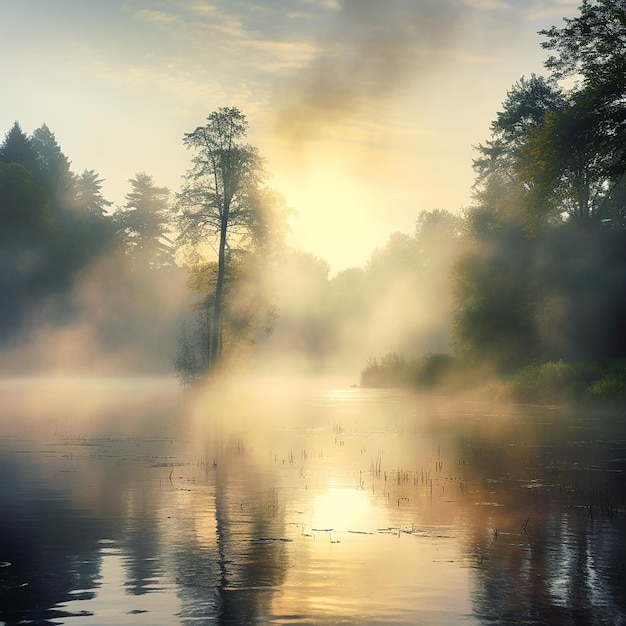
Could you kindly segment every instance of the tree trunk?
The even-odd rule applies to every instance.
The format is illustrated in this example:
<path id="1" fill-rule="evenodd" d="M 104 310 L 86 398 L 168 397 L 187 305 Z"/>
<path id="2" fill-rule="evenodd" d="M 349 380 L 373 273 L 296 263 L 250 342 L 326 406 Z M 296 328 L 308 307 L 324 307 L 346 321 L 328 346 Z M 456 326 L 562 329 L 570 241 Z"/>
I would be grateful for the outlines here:
<path id="1" fill-rule="evenodd" d="M 219 361 L 222 347 L 221 343 L 222 333 L 222 296 L 225 272 L 225 258 L 226 240 L 228 221 L 228 209 L 225 207 L 221 222 L 218 258 L 218 271 L 215 292 L 213 323 L 213 327 L 211 337 L 211 349 L 209 369 L 213 369 Z"/>

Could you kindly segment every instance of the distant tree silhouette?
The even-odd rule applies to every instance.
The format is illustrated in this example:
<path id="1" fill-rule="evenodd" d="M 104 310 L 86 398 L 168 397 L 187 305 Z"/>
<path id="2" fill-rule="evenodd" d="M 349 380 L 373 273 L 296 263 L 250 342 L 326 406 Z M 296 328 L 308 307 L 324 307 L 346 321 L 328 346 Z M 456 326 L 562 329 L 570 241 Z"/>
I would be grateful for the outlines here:
<path id="1" fill-rule="evenodd" d="M 69 290 L 79 272 L 92 264 L 107 251 L 115 248 L 115 234 L 110 220 L 80 204 L 85 179 L 75 177 L 70 168 L 70 161 L 63 153 L 53 134 L 45 124 L 34 131 L 31 137 L 26 137 L 17 121 L 7 134 L 0 148 L 0 163 L 2 167 L 0 186 L 0 212 L 2 224 L 0 235 L 0 255 L 3 261 L 0 280 L 3 300 L 0 333 L 7 338 L 42 306 L 43 301 L 53 295 L 61 296 Z M 58 299 L 57 311 L 71 309 Z M 100 194 L 98 201 L 101 206 L 109 204 Z M 101 182 L 94 173 L 92 181 Z"/>
<path id="2" fill-rule="evenodd" d="M 38 157 L 32 141 L 22 130 L 20 124 L 16 121 L 9 131 L 8 131 L 0 148 L 0 161 L 7 163 L 16 163 L 21 165 L 34 174 L 38 169 Z"/>
<path id="3" fill-rule="evenodd" d="M 115 220 L 123 241 L 126 252 L 135 263 L 148 265 L 153 268 L 175 266 L 173 244 L 170 238 L 170 223 L 169 190 L 165 187 L 156 186 L 151 176 L 141 171 L 134 179 L 130 179 L 131 190 L 126 196 L 126 205 L 115 213 Z"/>
<path id="4" fill-rule="evenodd" d="M 32 133 L 31 140 L 32 145 L 37 155 L 37 165 L 33 173 L 36 179 L 48 192 L 53 210 L 61 214 L 65 213 L 70 209 L 75 193 L 75 177 L 70 168 L 71 163 L 62 151 L 54 135 L 44 123 Z"/>
<path id="5" fill-rule="evenodd" d="M 58 248 L 59 233 L 44 189 L 36 184 L 32 173 L 23 166 L 15 162 L 0 164 L 0 272 L 0 340 L 9 338 L 12 330 L 21 323 L 23 317 L 28 311 L 43 295 L 48 294 L 56 283 L 56 279 L 51 271 L 51 259 Z"/>
<path id="6" fill-rule="evenodd" d="M 93 169 L 85 169 L 76 179 L 75 191 L 76 189 L 75 204 L 79 210 L 87 212 L 99 218 L 103 218 L 107 213 L 107 208 L 112 206 L 112 202 L 104 198 L 101 190 L 103 181 Z"/>

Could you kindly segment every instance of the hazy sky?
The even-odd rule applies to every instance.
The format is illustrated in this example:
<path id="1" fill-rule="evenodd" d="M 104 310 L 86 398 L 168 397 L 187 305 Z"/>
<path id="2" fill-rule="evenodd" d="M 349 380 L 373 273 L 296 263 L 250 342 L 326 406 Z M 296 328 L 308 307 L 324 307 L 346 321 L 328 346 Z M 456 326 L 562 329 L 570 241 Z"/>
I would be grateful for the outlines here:
<path id="1" fill-rule="evenodd" d="M 544 53 L 537 31 L 575 15 L 580 0 L 213 0 L 0 0 L 2 35 L 0 42 L 1 103 L 0 135 L 18 120 L 27 133 L 46 122 L 77 172 L 94 168 L 105 180 L 105 195 L 119 205 L 128 191 L 128 180 L 141 170 L 153 175 L 156 183 L 177 190 L 190 158 L 182 143 L 183 134 L 204 123 L 207 115 L 220 106 L 238 106 L 250 120 L 250 139 L 267 159 L 272 184 L 298 213 L 292 220 L 291 244 L 329 260 L 333 271 L 364 263 L 376 246 L 383 245 L 392 231 L 411 232 L 419 210 L 441 208 L 456 212 L 470 202 L 472 146 L 488 138 L 489 125 L 511 85 L 523 75 L 543 72 Z"/>

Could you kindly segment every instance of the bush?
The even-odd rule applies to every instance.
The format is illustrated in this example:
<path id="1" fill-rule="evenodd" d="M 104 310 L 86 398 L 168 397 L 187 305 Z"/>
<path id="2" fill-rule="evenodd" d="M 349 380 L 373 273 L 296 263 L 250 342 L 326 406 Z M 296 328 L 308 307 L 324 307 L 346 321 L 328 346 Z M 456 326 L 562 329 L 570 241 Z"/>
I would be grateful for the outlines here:
<path id="1" fill-rule="evenodd" d="M 365 368 L 361 372 L 361 387 L 415 387 L 431 389 L 438 388 L 450 382 L 456 361 L 452 356 L 441 353 L 427 353 L 422 358 L 407 362 L 403 357 L 395 352 L 389 352 L 379 359 L 372 357 L 368 357 Z"/>
<path id="2" fill-rule="evenodd" d="M 372 357 L 368 357 L 365 368 L 361 371 L 361 386 L 366 387 L 379 387 L 381 388 L 406 386 L 408 379 L 408 369 L 407 364 L 404 358 L 395 352 L 389 352 L 379 359 Z"/>
<path id="3" fill-rule="evenodd" d="M 516 372 L 508 382 L 508 390 L 513 399 L 520 401 L 561 401 L 574 399 L 581 394 L 586 387 L 592 375 L 588 369 L 559 360 L 554 362 L 538 363 L 531 364 Z"/>
<path id="4" fill-rule="evenodd" d="M 456 361 L 453 356 L 443 353 L 426 353 L 416 364 L 415 368 L 414 379 L 415 384 L 419 387 L 434 389 L 451 382 Z"/>
<path id="5" fill-rule="evenodd" d="M 622 363 L 618 363 L 612 365 L 598 378 L 589 385 L 586 390 L 586 397 L 590 400 L 608 402 L 626 402 L 626 364 Z"/>

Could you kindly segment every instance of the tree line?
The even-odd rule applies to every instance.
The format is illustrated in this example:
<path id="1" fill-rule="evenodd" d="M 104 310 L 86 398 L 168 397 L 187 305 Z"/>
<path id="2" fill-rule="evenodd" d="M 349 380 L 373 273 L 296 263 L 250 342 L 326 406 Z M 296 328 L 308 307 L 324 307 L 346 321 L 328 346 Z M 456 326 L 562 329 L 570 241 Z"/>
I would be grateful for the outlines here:
<path id="1" fill-rule="evenodd" d="M 450 275 L 454 299 L 451 335 L 457 366 L 462 364 L 466 373 L 492 371 L 502 378 L 510 377 L 518 391 L 531 395 L 540 388 L 583 392 L 588 395 L 624 397 L 626 393 L 626 143 L 626 3 L 622 0 L 584 0 L 576 17 L 564 20 L 565 26 L 541 30 L 543 48 L 551 53 L 545 64 L 547 75 L 520 79 L 511 87 L 492 125 L 489 140 L 476 147 L 474 200 L 464 213 L 462 249 Z M 378 361 L 367 373 L 385 370 Z M 398 369 L 398 360 L 386 359 Z"/>
<path id="2" fill-rule="evenodd" d="M 158 329 L 167 321 L 156 314 L 167 275 L 175 272 L 174 247 L 169 234 L 169 190 L 156 185 L 150 175 L 141 172 L 129 181 L 130 188 L 123 206 L 110 211 L 112 204 L 102 193 L 102 180 L 94 169 L 85 169 L 79 174 L 74 173 L 54 134 L 45 124 L 28 136 L 17 121 L 7 133 L 0 148 L 0 345 L 7 351 L 25 341 L 39 328 L 58 329 L 79 321 L 92 325 L 99 344 L 109 349 L 146 350 L 154 357 L 157 350 L 148 349 L 153 342 L 144 326 L 152 321 Z M 45 368 L 46 352 L 42 345 L 39 367 Z"/>
<path id="3" fill-rule="evenodd" d="M 265 164 L 255 148 L 245 142 L 248 122 L 238 109 L 225 107 L 209 115 L 207 124 L 184 136 L 184 143 L 193 152 L 192 165 L 178 194 L 156 184 L 150 175 L 140 171 L 131 181 L 124 206 L 115 207 L 102 195 L 102 178 L 92 169 L 77 175 L 46 124 L 27 136 L 16 121 L 0 146 L 0 294 L 0 345 L 7 349 L 41 327 L 58 328 L 82 322 L 93 326 L 103 352 L 126 352 L 130 364 L 140 362 L 149 370 L 167 356 L 184 382 L 194 381 L 234 358 L 236 348 L 247 344 L 259 325 L 267 327 L 272 318 L 271 307 L 260 278 L 272 255 L 280 248 L 286 215 L 283 198 L 265 185 Z M 186 283 L 194 297 L 192 316 L 186 314 L 191 298 L 181 293 Z"/>
<path id="4" fill-rule="evenodd" d="M 104 284 L 100 295 L 108 314 L 100 316 L 103 338 L 121 345 L 158 334 L 178 337 L 169 353 L 180 378 L 189 382 L 251 354 L 256 365 L 281 358 L 291 365 L 321 371 L 333 365 L 354 367 L 354 359 L 368 359 L 362 374 L 363 384 L 440 384 L 453 379 L 471 385 L 490 375 L 511 381 L 518 391 L 533 394 L 539 387 L 582 390 L 599 396 L 626 395 L 626 181 L 626 3 L 622 0 L 584 0 L 577 16 L 542 32 L 547 75 L 523 77 L 510 88 L 473 163 L 476 175 L 472 204 L 457 215 L 441 210 L 421 211 L 412 234 L 396 233 L 362 267 L 349 268 L 330 279 L 328 263 L 309 254 L 287 249 L 283 243 L 289 212 L 281 195 L 267 185 L 266 164 L 256 148 L 247 143 L 248 121 L 235 107 L 219 108 L 182 140 L 191 153 L 191 165 L 177 194 L 160 187 L 144 172 L 131 179 L 125 206 L 112 208 L 101 192 L 102 180 L 93 169 L 75 175 L 50 130 L 45 125 L 27 137 L 16 122 L 0 148 L 0 251 L 2 258 L 0 329 L 5 343 L 27 319 L 73 317 L 73 299 L 65 297 L 85 275 Z M 189 299 L 178 286 L 186 282 L 192 296 L 191 313 L 185 313 Z"/>
<path id="5" fill-rule="evenodd" d="M 479 147 L 474 166 L 477 173 L 475 205 L 466 215 L 473 244 L 458 264 L 456 281 L 457 301 L 455 333 L 458 353 L 473 361 L 490 359 L 500 371 L 521 370 L 530 363 L 566 363 L 590 371 L 579 376 L 593 376 L 592 366 L 608 368 L 626 356 L 626 106 L 626 4 L 621 0 L 584 1 L 577 17 L 565 20 L 565 26 L 541 31 L 543 48 L 551 52 L 545 64 L 549 76 L 519 80 L 510 90 L 492 126 L 490 139 Z M 565 376 L 575 376 L 571 368 Z"/>

